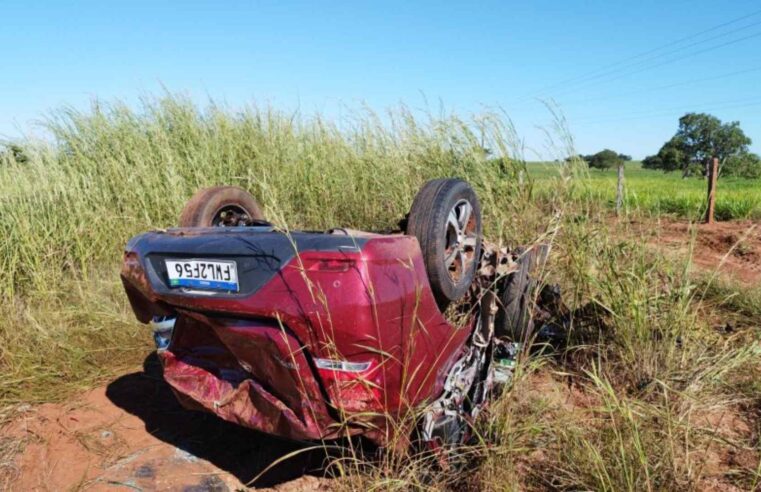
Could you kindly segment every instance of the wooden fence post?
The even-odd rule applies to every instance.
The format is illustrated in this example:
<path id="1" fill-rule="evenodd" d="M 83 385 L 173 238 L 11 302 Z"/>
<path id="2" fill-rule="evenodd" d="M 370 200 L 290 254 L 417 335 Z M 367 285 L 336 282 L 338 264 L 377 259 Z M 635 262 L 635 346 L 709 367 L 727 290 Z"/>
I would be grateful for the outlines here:
<path id="1" fill-rule="evenodd" d="M 616 216 L 620 216 L 622 211 L 623 205 L 624 183 L 624 163 L 623 161 L 619 163 L 618 168 L 617 194 L 616 197 Z"/>
<path id="2" fill-rule="evenodd" d="M 705 220 L 705 223 L 710 224 L 714 222 L 715 203 L 716 187 L 718 171 L 718 158 L 714 157 L 709 168 L 708 185 L 708 203 Z"/>

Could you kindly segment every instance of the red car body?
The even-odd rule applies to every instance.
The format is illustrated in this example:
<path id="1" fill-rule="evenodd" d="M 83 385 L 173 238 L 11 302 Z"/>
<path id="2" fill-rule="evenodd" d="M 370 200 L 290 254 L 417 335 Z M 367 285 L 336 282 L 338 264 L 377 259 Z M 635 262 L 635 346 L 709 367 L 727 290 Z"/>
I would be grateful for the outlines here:
<path id="1" fill-rule="evenodd" d="M 159 353 L 165 377 L 185 407 L 210 411 L 226 420 L 267 433 L 298 440 L 321 440 L 362 433 L 378 444 L 386 444 L 393 435 L 395 419 L 442 394 L 449 369 L 463 355 L 476 318 L 469 319 L 467 326 L 455 327 L 444 318 L 432 294 L 417 238 L 411 236 L 340 232 L 334 233 L 281 232 L 267 226 L 253 227 L 173 229 L 142 234 L 132 239 L 126 247 L 122 277 L 125 288 L 138 319 L 146 323 L 156 316 L 177 316 L 170 345 Z M 235 260 L 241 285 L 238 293 L 208 293 L 170 287 L 167 279 L 165 258 L 199 258 Z"/>

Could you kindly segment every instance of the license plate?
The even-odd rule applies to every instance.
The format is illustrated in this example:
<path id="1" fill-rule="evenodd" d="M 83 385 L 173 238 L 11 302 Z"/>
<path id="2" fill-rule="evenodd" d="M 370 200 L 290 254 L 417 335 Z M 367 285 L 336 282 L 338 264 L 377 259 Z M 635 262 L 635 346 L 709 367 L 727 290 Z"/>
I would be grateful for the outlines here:
<path id="1" fill-rule="evenodd" d="M 165 260 L 170 287 L 185 287 L 206 290 L 216 290 L 237 292 L 239 288 L 236 264 L 234 261 L 206 260 L 172 260 Z"/>

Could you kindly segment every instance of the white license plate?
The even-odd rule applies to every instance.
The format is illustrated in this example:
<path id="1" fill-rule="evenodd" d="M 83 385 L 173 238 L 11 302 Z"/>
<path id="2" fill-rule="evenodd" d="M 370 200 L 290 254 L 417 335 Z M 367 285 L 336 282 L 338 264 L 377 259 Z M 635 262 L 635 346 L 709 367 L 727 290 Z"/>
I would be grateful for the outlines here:
<path id="1" fill-rule="evenodd" d="M 234 261 L 206 260 L 195 259 L 185 260 L 165 259 L 170 287 L 185 287 L 206 290 L 216 290 L 237 292 L 239 288 L 236 264 Z"/>

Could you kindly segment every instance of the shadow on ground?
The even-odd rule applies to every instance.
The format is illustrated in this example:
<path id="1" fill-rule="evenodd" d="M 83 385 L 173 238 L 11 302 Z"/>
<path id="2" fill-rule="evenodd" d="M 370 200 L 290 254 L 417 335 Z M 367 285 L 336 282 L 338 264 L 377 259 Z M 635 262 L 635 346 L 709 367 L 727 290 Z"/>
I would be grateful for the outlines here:
<path id="1" fill-rule="evenodd" d="M 141 419 L 145 424 L 146 431 L 157 438 L 194 456 L 207 461 L 237 478 L 246 485 L 277 459 L 289 453 L 310 447 L 309 445 L 285 441 L 226 422 L 213 415 L 182 408 L 162 376 L 162 369 L 155 352 L 144 360 L 143 371 L 122 376 L 108 385 L 106 395 L 113 404 Z M 288 459 L 269 470 L 253 484 L 259 487 L 273 486 L 299 477 L 306 474 L 321 474 L 325 453 L 318 450 L 304 452 Z"/>

